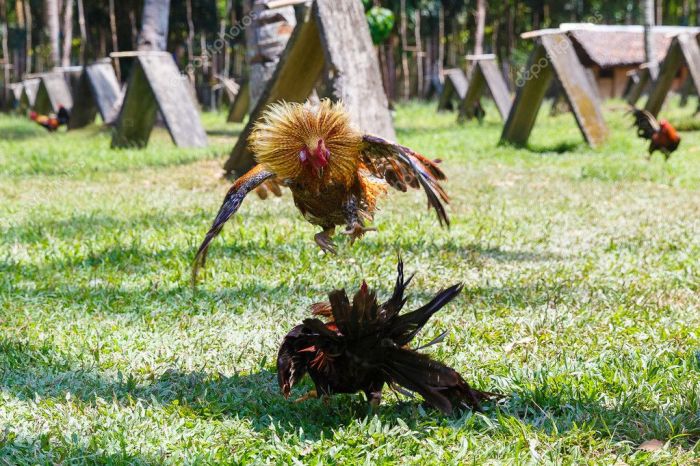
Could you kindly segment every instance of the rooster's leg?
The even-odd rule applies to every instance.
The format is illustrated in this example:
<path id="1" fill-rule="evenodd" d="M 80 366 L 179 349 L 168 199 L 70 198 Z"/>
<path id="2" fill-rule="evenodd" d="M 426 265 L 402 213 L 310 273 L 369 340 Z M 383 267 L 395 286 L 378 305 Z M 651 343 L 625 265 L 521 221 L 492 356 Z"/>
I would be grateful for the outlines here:
<path id="1" fill-rule="evenodd" d="M 351 243 L 360 238 L 370 231 L 376 231 L 376 228 L 366 228 L 359 217 L 357 198 L 353 195 L 346 200 L 343 206 L 347 226 L 346 230 L 341 233 L 350 237 Z"/>
<path id="2" fill-rule="evenodd" d="M 318 394 L 316 390 L 311 390 L 305 395 L 295 400 L 294 403 L 301 403 L 307 401 L 311 399 L 316 399 L 318 398 Z"/>
<path id="3" fill-rule="evenodd" d="M 327 227 L 329 228 L 324 228 L 324 230 L 314 236 L 315 241 L 320 248 L 326 253 L 335 254 L 337 253 L 334 245 L 332 239 L 334 233 L 335 227 Z"/>

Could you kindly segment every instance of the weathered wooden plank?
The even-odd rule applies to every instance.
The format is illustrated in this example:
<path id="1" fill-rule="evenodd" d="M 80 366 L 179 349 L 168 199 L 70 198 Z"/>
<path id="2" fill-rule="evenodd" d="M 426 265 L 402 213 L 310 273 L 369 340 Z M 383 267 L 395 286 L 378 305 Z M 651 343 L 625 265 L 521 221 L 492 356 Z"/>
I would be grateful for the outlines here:
<path id="1" fill-rule="evenodd" d="M 159 110 L 166 126 L 175 144 L 180 147 L 206 147 L 207 139 L 197 111 L 172 57 L 167 54 L 155 52 L 147 54 L 140 54 L 136 57 L 119 118 L 112 138 L 112 147 L 144 147 L 147 143 L 156 120 L 156 114 Z"/>
<path id="2" fill-rule="evenodd" d="M 494 55 L 482 55 L 473 57 L 472 70 L 467 91 L 464 97 L 460 103 L 460 120 L 468 120 L 475 117 L 475 110 L 478 106 L 483 95 L 487 89 L 495 101 L 498 111 L 504 121 L 507 118 L 512 104 L 512 99 L 505 80 L 498 68 Z"/>
<path id="3" fill-rule="evenodd" d="M 105 124 L 112 125 L 118 116 L 124 96 L 111 61 L 108 60 L 95 63 L 86 67 L 85 72 L 95 103 L 102 119 Z"/>
<path id="4" fill-rule="evenodd" d="M 507 119 L 512 103 L 512 98 L 506 82 L 497 65 L 496 60 L 482 60 L 477 62 L 486 84 L 495 102 L 499 112 L 503 120 Z"/>
<path id="5" fill-rule="evenodd" d="M 585 69 L 581 64 L 570 40 L 565 34 L 558 35 L 545 35 L 540 38 L 541 42 L 547 51 L 547 55 L 558 79 L 564 89 L 578 125 L 589 145 L 596 147 L 603 143 L 607 138 L 608 130 L 601 111 L 597 92 L 586 73 Z"/>
<path id="6" fill-rule="evenodd" d="M 231 106 L 227 120 L 227 122 L 236 123 L 242 123 L 249 111 L 251 100 L 249 81 L 245 81 L 240 87 L 238 92 Z"/>
<path id="7" fill-rule="evenodd" d="M 440 96 L 438 104 L 438 111 L 455 110 L 454 101 L 461 102 L 466 95 L 469 84 L 467 77 L 462 69 L 449 69 L 444 71 L 444 83 L 443 90 Z"/>
<path id="8" fill-rule="evenodd" d="M 539 37 L 528 64 L 529 75 L 524 77 L 524 82 L 518 92 L 502 134 L 502 141 L 522 145 L 527 143 L 549 84 L 553 78 L 557 79 L 563 90 L 581 131 L 587 143 L 595 148 L 607 139 L 608 130 L 603 118 L 596 92 L 577 56 L 569 38 L 563 34 L 547 34 Z"/>
<path id="9" fill-rule="evenodd" d="M 537 43 L 529 59 L 527 68 L 533 75 L 524 77 L 522 85 L 518 90 L 513 104 L 502 133 L 501 140 L 516 145 L 526 145 L 536 121 L 537 116 L 552 79 L 555 77 L 553 67 L 549 66 L 549 62 L 545 48 L 541 43 Z"/>
<path id="10" fill-rule="evenodd" d="M 314 6 L 329 74 L 328 79 L 334 100 L 343 101 L 353 121 L 360 129 L 390 140 L 395 140 L 396 136 L 386 94 L 384 89 L 376 51 L 372 41 L 362 2 L 355 0 L 317 0 Z"/>
<path id="11" fill-rule="evenodd" d="M 73 99 L 66 75 L 62 72 L 51 72 L 41 76 L 39 85 L 36 96 L 36 100 L 34 104 L 34 109 L 40 114 L 57 113 L 62 106 L 70 112 L 73 106 Z"/>
<path id="12" fill-rule="evenodd" d="M 74 103 L 68 126 L 69 130 L 82 128 L 94 122 L 98 110 L 84 69 L 74 92 Z"/>
<path id="13" fill-rule="evenodd" d="M 298 25 L 288 43 L 275 72 L 262 95 L 225 166 L 227 173 L 243 174 L 253 166 L 255 162 L 247 146 L 253 125 L 270 103 L 280 101 L 303 102 L 310 96 L 325 68 L 329 74 L 323 73 L 333 99 L 343 101 L 353 121 L 359 128 L 389 139 L 395 139 L 395 134 L 386 96 L 383 89 L 379 67 L 361 2 L 354 0 L 316 0 L 310 11 L 306 12 L 305 19 Z"/>
<path id="14" fill-rule="evenodd" d="M 690 76 L 696 88 L 700 89 L 700 50 L 696 35 L 684 34 L 675 37 L 663 62 L 660 68 L 658 79 L 655 81 L 646 104 L 645 109 L 655 116 L 658 116 L 669 92 L 679 69 L 685 63 L 688 67 L 690 72 Z"/>

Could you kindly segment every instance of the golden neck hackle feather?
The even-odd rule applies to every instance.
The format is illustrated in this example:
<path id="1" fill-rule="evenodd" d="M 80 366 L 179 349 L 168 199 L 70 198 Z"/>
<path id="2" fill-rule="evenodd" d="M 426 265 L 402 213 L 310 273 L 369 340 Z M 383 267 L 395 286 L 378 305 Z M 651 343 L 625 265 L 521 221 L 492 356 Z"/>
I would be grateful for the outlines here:
<path id="1" fill-rule="evenodd" d="M 362 146 L 362 135 L 352 125 L 348 114 L 341 103 L 334 103 L 324 99 L 317 108 L 307 105 L 286 102 L 270 105 L 256 125 L 249 141 L 251 150 L 255 155 L 257 162 L 276 174 L 279 178 L 299 181 L 303 184 L 342 184 L 349 186 L 355 181 L 359 162 L 359 152 Z M 309 179 L 310 175 L 300 163 L 299 153 L 306 148 L 315 148 L 319 140 L 323 140 L 331 155 L 328 166 L 324 170 L 322 177 L 315 180 Z"/>

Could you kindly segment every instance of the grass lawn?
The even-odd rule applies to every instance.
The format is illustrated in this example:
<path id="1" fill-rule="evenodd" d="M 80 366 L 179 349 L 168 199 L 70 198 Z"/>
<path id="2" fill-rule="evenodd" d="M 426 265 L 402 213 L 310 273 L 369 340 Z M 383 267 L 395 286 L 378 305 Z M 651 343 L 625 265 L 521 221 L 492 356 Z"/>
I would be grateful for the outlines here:
<path id="1" fill-rule="evenodd" d="M 458 125 L 453 114 L 436 114 L 433 104 L 400 105 L 395 120 L 401 142 L 434 157 L 441 157 L 450 179 L 452 229 L 442 231 L 421 193 L 391 195 L 377 218 L 378 232 L 353 245 L 341 238 L 338 257 L 323 257 L 311 239 L 316 229 L 302 220 L 288 196 L 264 202 L 252 196 L 213 246 L 203 282 L 195 293 L 189 286 L 190 262 L 227 189 L 220 170 L 241 126 L 225 125 L 225 115 L 204 115 L 211 143 L 207 150 L 176 150 L 165 133 L 157 132 L 147 150 L 111 151 L 109 133 L 96 126 L 69 134 L 50 135 L 19 118 L 0 116 L 0 464 L 93 463 L 134 464 L 190 463 L 479 464 L 491 463 L 690 464 L 700 459 L 700 133 L 687 131 L 678 154 L 666 165 L 659 155 L 647 163 L 645 142 L 638 140 L 618 102 L 606 111 L 612 134 L 609 143 L 599 151 L 587 148 L 570 114 L 551 118 L 544 109 L 528 150 L 497 146 L 501 125 L 492 106 L 485 124 Z M 451 336 L 431 352 L 460 371 L 475 387 L 507 394 L 507 400 L 477 415 L 467 411 L 451 417 L 388 393 L 376 414 L 369 411 L 361 396 L 336 396 L 327 408 L 320 400 L 294 405 L 280 396 L 275 375 L 276 349 L 283 335 L 332 289 L 343 286 L 354 292 L 363 277 L 385 297 L 393 286 L 397 252 L 418 276 L 411 288 L 411 306 L 458 280 L 466 284 L 462 296 L 433 319 L 419 340 L 425 342 L 448 328 Z M 688 130 L 695 128 L 691 108 L 674 107 L 664 115 Z M 666 444 L 652 453 L 637 447 L 654 438 Z M 308 380 L 293 393 L 299 396 L 312 386 Z"/>

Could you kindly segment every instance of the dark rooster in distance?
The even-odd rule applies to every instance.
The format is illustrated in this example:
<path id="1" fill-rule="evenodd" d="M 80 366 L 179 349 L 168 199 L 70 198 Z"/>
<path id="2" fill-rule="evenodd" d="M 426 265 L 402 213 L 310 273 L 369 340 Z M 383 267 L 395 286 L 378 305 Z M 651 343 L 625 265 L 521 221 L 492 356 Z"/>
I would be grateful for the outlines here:
<path id="1" fill-rule="evenodd" d="M 29 118 L 50 132 L 55 132 L 62 126 L 67 125 L 69 120 L 69 112 L 61 105 L 57 114 L 55 115 L 41 115 L 34 111 L 29 112 Z"/>
<path id="2" fill-rule="evenodd" d="M 679 146 L 681 139 L 676 130 L 669 122 L 665 120 L 657 121 L 655 117 L 647 111 L 632 107 L 631 112 L 634 115 L 638 136 L 651 141 L 650 145 L 648 158 L 650 159 L 655 151 L 662 151 L 667 162 L 670 156 Z"/>
<path id="3" fill-rule="evenodd" d="M 442 290 L 427 304 L 412 312 L 399 315 L 405 303 L 404 292 L 412 277 L 404 281 L 403 264 L 399 259 L 397 280 L 392 297 L 382 305 L 378 304 L 375 292 L 369 290 L 364 282 L 351 303 L 343 289 L 329 293 L 329 302 L 312 305 L 313 314 L 328 319 L 325 323 L 317 318 L 303 320 L 303 324 L 295 327 L 285 337 L 279 350 L 277 362 L 278 382 L 283 395 L 288 398 L 293 387 L 308 372 L 316 388 L 298 401 L 320 396 L 325 398 L 333 394 L 364 392 L 371 405 L 376 406 L 380 403 L 384 384 L 403 394 L 419 393 L 429 404 L 447 414 L 461 407 L 480 410 L 483 401 L 501 397 L 499 395 L 475 390 L 453 369 L 408 346 L 433 315 L 457 296 L 462 290 L 461 284 Z M 447 331 L 437 338 L 420 349 L 439 343 L 446 337 Z"/>
<path id="4" fill-rule="evenodd" d="M 410 188 L 423 189 L 428 198 L 429 205 L 436 211 L 441 225 L 450 225 L 443 203 L 448 203 L 448 197 L 439 182 L 447 178 L 434 162 L 408 148 L 358 131 L 352 126 L 349 115 L 341 104 L 323 100 L 318 108 L 295 103 L 272 104 L 257 124 L 250 139 L 250 146 L 258 165 L 236 181 L 226 196 L 217 216 L 198 251 L 193 270 L 193 280 L 196 281 L 197 272 L 205 263 L 210 243 L 221 231 L 225 223 L 237 212 L 248 193 L 255 190 L 265 198 L 265 186 L 279 192 L 278 185 L 289 187 L 292 192 L 295 204 L 307 221 L 322 228 L 322 232 L 315 235 L 315 241 L 322 250 L 328 253 L 335 253 L 332 237 L 337 225 L 347 226 L 344 233 L 354 241 L 373 229 L 364 225 L 373 220 L 378 200 L 387 193 L 387 185 L 404 192 Z"/>

